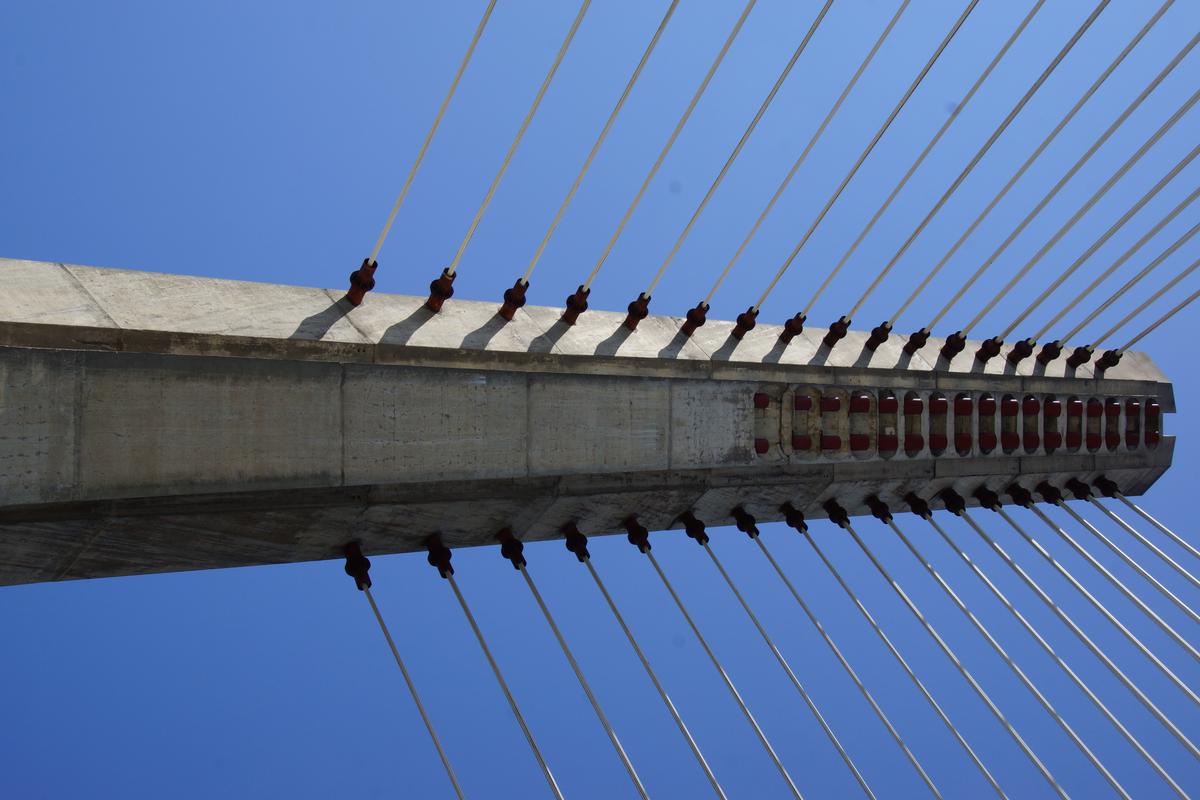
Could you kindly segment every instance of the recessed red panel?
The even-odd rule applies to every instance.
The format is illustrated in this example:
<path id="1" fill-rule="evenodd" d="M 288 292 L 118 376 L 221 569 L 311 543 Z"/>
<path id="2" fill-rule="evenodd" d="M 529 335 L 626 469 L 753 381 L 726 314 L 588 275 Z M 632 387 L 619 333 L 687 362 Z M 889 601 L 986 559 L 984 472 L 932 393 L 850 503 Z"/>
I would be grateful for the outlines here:
<path id="1" fill-rule="evenodd" d="M 994 398 L 988 397 L 979 400 L 979 413 L 982 415 L 991 415 L 995 413 L 997 408 L 997 404 Z"/>
<path id="2" fill-rule="evenodd" d="M 991 433 L 981 433 L 979 436 L 979 442 L 980 450 L 985 453 L 990 452 L 995 449 L 997 442 L 997 438 L 995 434 Z"/>
<path id="3" fill-rule="evenodd" d="M 1040 438 L 1038 434 L 1034 433 L 1026 433 L 1023 437 L 1023 446 L 1028 451 L 1032 451 L 1037 450 L 1040 444 Z"/>
<path id="4" fill-rule="evenodd" d="M 866 451 L 869 447 L 869 436 L 865 434 L 851 434 L 849 437 L 849 443 L 851 451 Z"/>
<path id="5" fill-rule="evenodd" d="M 756 438 L 754 442 L 755 451 L 759 454 L 765 454 L 769 452 L 770 448 L 769 441 L 764 438 Z"/>
<path id="6" fill-rule="evenodd" d="M 1045 446 L 1048 451 L 1061 447 L 1062 443 L 1062 435 L 1056 431 L 1047 431 L 1044 435 L 1044 440 Z"/>
<path id="7" fill-rule="evenodd" d="M 904 415 L 918 415 L 924 412 L 924 401 L 920 398 L 908 398 L 904 400 Z"/>
<path id="8" fill-rule="evenodd" d="M 794 410 L 807 411 L 812 408 L 812 398 L 807 395 L 796 395 L 794 398 Z"/>
<path id="9" fill-rule="evenodd" d="M 972 445 L 972 438 L 970 434 L 956 434 L 954 438 L 956 451 L 961 454 L 965 454 L 970 452 Z"/>
<path id="10" fill-rule="evenodd" d="M 1039 413 L 1041 406 L 1040 402 L 1036 398 L 1028 397 L 1023 400 L 1021 406 L 1023 412 L 1027 415 L 1035 415 Z"/>
<path id="11" fill-rule="evenodd" d="M 755 409 L 766 409 L 770 404 L 770 398 L 766 393 L 758 392 L 753 395 L 754 405 Z"/>
<path id="12" fill-rule="evenodd" d="M 974 404 L 971 398 L 956 398 L 954 405 L 954 413 L 959 416 L 966 416 L 972 413 Z"/>
<path id="13" fill-rule="evenodd" d="M 841 401 L 839 397 L 831 396 L 823 396 L 820 401 L 820 410 L 823 412 L 836 412 L 840 410 L 841 406 Z"/>
<path id="14" fill-rule="evenodd" d="M 892 414 L 898 412 L 898 399 L 894 396 L 887 396 L 879 399 L 878 404 L 878 409 L 880 413 Z"/>
<path id="15" fill-rule="evenodd" d="M 946 414 L 948 410 L 948 402 L 946 398 L 942 397 L 935 397 L 930 399 L 929 406 L 931 414 Z"/>
<path id="16" fill-rule="evenodd" d="M 861 394 L 850 397 L 849 405 L 849 413 L 865 413 L 870 411 L 870 407 L 871 399 L 869 395 Z"/>
<path id="17" fill-rule="evenodd" d="M 805 435 L 793 435 L 792 440 L 792 446 L 794 450 L 802 450 L 806 451 L 812 449 L 812 440 L 811 436 Z"/>
<path id="18" fill-rule="evenodd" d="M 904 436 L 904 447 L 907 452 L 913 452 L 920 451 L 924 446 L 924 438 L 920 435 L 913 434 Z"/>
<path id="19" fill-rule="evenodd" d="M 930 449 L 934 451 L 944 451 L 947 446 L 947 438 L 945 435 L 935 434 L 930 434 L 929 441 Z"/>
<path id="20" fill-rule="evenodd" d="M 898 448 L 898 437 L 894 435 L 880 435 L 878 438 L 878 449 L 882 452 L 895 452 Z"/>
<path id="21" fill-rule="evenodd" d="M 1017 415 L 1020 406 L 1017 400 L 1011 397 L 1006 397 L 1001 401 L 1000 408 L 1001 416 L 1008 417 L 1012 417 Z"/>
<path id="22" fill-rule="evenodd" d="M 1061 401 L 1055 400 L 1047 400 L 1044 406 L 1044 415 L 1048 418 L 1056 418 L 1061 415 L 1062 407 Z"/>
<path id="23" fill-rule="evenodd" d="M 841 440 L 840 436 L 834 435 L 821 435 L 820 440 L 821 450 L 837 450 L 841 448 Z"/>

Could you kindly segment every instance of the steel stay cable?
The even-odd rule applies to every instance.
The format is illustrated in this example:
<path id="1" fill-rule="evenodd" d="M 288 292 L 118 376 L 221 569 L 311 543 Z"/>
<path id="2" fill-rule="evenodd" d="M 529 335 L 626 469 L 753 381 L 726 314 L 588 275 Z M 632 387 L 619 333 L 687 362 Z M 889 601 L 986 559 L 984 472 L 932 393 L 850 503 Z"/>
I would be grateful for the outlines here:
<path id="1" fill-rule="evenodd" d="M 527 569 L 523 563 L 514 562 L 525 581 L 538 606 L 552 631 L 555 638 L 602 725 L 611 743 L 639 794 L 644 800 L 648 800 L 646 789 L 594 693 L 550 612 Z"/>
<path id="2" fill-rule="evenodd" d="M 1079 304 L 1082 300 L 1122 266 L 1139 250 L 1173 220 L 1200 195 L 1200 187 L 1197 187 L 1190 195 L 1178 204 L 1164 217 L 1119 256 L 1071 301 L 1064 306 L 1031 337 L 1036 340 L 1041 338 L 1058 322 Z"/>
<path id="3" fill-rule="evenodd" d="M 1086 261 L 1173 179 L 1200 153 L 1199 145 L 1191 153 L 1179 162 L 1149 190 L 1098 238 L 1031 302 L 1021 314 L 999 335 L 1004 339 L 1021 323 Z"/>
<path id="4" fill-rule="evenodd" d="M 1108 537 L 1092 524 L 1063 502 L 1057 505 L 1065 511 L 1097 538 L 1112 552 L 1145 580 L 1152 585 L 1165 597 L 1177 607 L 1189 618 L 1194 622 L 1200 623 L 1200 616 L 1181 599 L 1141 566 L 1137 561 L 1130 556 Z M 1196 653 L 1194 657 L 1200 660 L 1200 653 Z"/>
<path id="5" fill-rule="evenodd" d="M 1117 352 L 1124 352 L 1130 348 L 1147 335 L 1148 335 L 1165 322 L 1200 296 L 1200 289 L 1190 295 L 1149 326 L 1119 348 Z M 1200 259 L 1187 269 L 1189 274 L 1200 263 Z"/>
<path id="6" fill-rule="evenodd" d="M 978 618 L 963 602 L 932 565 L 892 520 L 888 524 L 908 549 L 951 600 L 961 613 L 965 615 L 998 655 L 1092 765 L 1118 794 L 1127 800 L 1131 800 L 1129 794 L 1037 687 L 1028 676 L 1004 649 Z M 933 525 L 938 526 L 931 516 L 926 519 Z"/>
<path id="7" fill-rule="evenodd" d="M 808 531 L 800 532 L 873 630 L 901 666 L 903 670 L 931 707 L 997 795 L 1002 798 L 1007 798 L 1006 794 L 972 748 L 898 650 L 819 546 Z"/>
<path id="8" fill-rule="evenodd" d="M 462 800 L 465 796 L 451 764 L 417 691 L 415 684 L 403 660 L 372 594 L 370 585 L 362 588 L 377 621 L 422 720 L 428 732 L 457 797 Z"/>
<path id="9" fill-rule="evenodd" d="M 625 226 L 633 214 L 682 130 L 743 26 L 746 19 L 758 0 L 748 0 L 741 13 L 701 82 L 691 98 L 683 114 L 678 121 L 630 204 L 627 208 L 593 268 L 582 286 L 585 291 L 589 288 L 610 254 Z"/>
<path id="10" fill-rule="evenodd" d="M 1200 550 L 1198 550 L 1179 535 L 1175 533 L 1139 506 L 1130 501 L 1123 493 L 1117 492 L 1115 497 L 1161 532 L 1196 558 L 1200 560 Z"/>
<path id="11" fill-rule="evenodd" d="M 752 309 L 757 312 L 826 215 L 907 102 L 959 29 L 976 6 L 979 0 L 971 0 L 927 62 L 865 148 L 859 157 L 795 247 L 785 260 Z"/>
<path id="12" fill-rule="evenodd" d="M 544 758 L 519 708 L 471 611 L 452 574 L 445 576 L 464 613 L 514 715 L 554 796 L 559 800 L 565 799 Z"/>
<path id="13" fill-rule="evenodd" d="M 455 276 L 459 264 L 494 196 L 522 140 L 573 40 L 593 0 L 583 0 L 559 49 L 550 68 L 538 89 L 537 93 L 505 155 L 500 167 L 493 179 L 463 238 L 451 263 L 445 271 L 448 276 Z"/>
<path id="14" fill-rule="evenodd" d="M 1200 697 L 1144 644 L 1089 591 L 1039 543 L 1027 534 L 1024 534 L 1028 543 L 1098 611 L 1115 627 L 1183 693 L 1200 708 Z M 1051 530 L 1057 530 L 1057 526 L 1036 508 L 1030 508 Z M 1200 759 L 1200 750 L 1195 750 L 1194 755 Z"/>
<path id="15" fill-rule="evenodd" d="M 650 297 L 714 194 L 777 94 L 833 4 L 834 0 L 827 0 L 819 12 L 766 96 L 735 146 L 671 248 L 642 296 Z"/>
<path id="16" fill-rule="evenodd" d="M 868 286 L 847 315 L 853 317 L 896 264 L 903 256 L 966 178 L 1023 109 L 1029 101 L 1107 6 L 1110 0 L 1101 0 L 1089 15 L 979 149 L 893 256 Z M 1036 4 L 998 56 L 997 61 L 1009 47 L 1040 6 Z"/>
<path id="17" fill-rule="evenodd" d="M 1149 618 L 1196 661 L 1200 663 L 1200 653 L 1169 624 L 1143 601 L 1060 526 L 1053 522 L 1038 509 L 1033 509 L 1048 525 L 1115 588 Z M 1108 539 L 1064 503 L 1060 501 L 1055 505 L 1066 512 L 1087 529 L 1107 543 Z M 1162 586 L 1146 573 L 1144 576 L 1155 586 Z M 1174 598 L 1165 587 L 1160 590 Z M 1187 608 L 1181 601 L 1177 601 L 1177 605 Z M 1120 549 L 1112 545 L 1114 552 Z M 1188 613 L 1195 614 L 1188 609 Z"/>
<path id="18" fill-rule="evenodd" d="M 1194 271 L 1200 264 L 1200 259 L 1197 259 L 1162 287 L 1096 339 L 1095 345 L 1105 341 L 1121 328 L 1161 297 Z M 1190 300 L 1186 300 L 1124 346 L 1118 350 L 1122 352 L 1190 302 Z"/>
<path id="19" fill-rule="evenodd" d="M 398 196 L 385 222 L 377 241 L 370 254 L 367 262 L 375 262 L 401 206 L 405 200 L 422 162 L 469 62 L 496 5 L 496 0 L 489 0 L 481 19 L 477 26 L 472 38 L 430 127 L 403 183 Z"/>
<path id="20" fill-rule="evenodd" d="M 692 752 L 718 797 L 727 800 L 727 797 L 674 704 L 652 668 L 645 654 L 633 635 L 624 617 L 619 611 L 614 601 L 600 577 L 589 556 L 583 561 L 634 651 Z"/>
<path id="21" fill-rule="evenodd" d="M 814 626 L 853 682 L 900 748 L 932 794 L 940 800 L 943 796 L 893 724 L 843 654 L 809 606 L 802 598 L 790 580 L 762 541 L 761 535 L 753 539 L 810 621 Z"/>
<path id="22" fill-rule="evenodd" d="M 1119 516 L 1103 505 L 1094 497 L 1088 497 L 1089 501 L 1098 509 L 1132 536 L 1187 581 L 1195 588 L 1200 589 L 1200 581 L 1185 568 Z"/>
<path id="23" fill-rule="evenodd" d="M 805 160 L 860 78 L 912 0 L 902 0 L 900 5 L 832 106 L 816 129 L 780 184 L 725 266 L 702 303 L 708 306 L 714 295 L 776 204 Z"/>
<path id="24" fill-rule="evenodd" d="M 643 551 L 650 562 L 690 628 L 745 717 L 755 732 L 760 742 L 788 786 L 793 796 L 802 800 L 802 795 L 774 749 L 725 670 L 722 666 L 706 640 L 701 633 L 653 554 L 647 549 Z"/>
<path id="25" fill-rule="evenodd" d="M 1127 690 L 1131 692 L 1142 704 L 1176 739 L 1195 758 L 1200 759 L 1200 750 L 1112 660 L 1083 630 L 1036 582 L 1011 556 L 965 513 L 963 514 L 974 530 L 1035 595 L 1058 617 Z M 1034 549 L 1057 568 L 1057 562 L 1003 509 L 997 508 L 996 512 Z M 1072 576 L 1069 581 L 1074 586 L 1080 588 Z M 1064 568 L 1060 568 L 1059 572 L 1069 577 Z M 1101 611 L 1107 618 L 1112 619 L 1106 610 Z M 1093 605 L 1103 608 L 1095 601 Z"/>
<path id="26" fill-rule="evenodd" d="M 1086 163 L 1124 122 L 1177 66 L 1200 41 L 1200 33 L 1190 40 L 1121 113 L 1039 202 L 977 269 L 925 327 L 927 331 L 932 329 L 957 303 L 1062 188 Z M 957 250 L 1023 173 L 1019 170 L 1001 192 L 992 201 L 926 277 L 893 318 L 902 313 Z M 1042 151 L 1037 149 L 1021 168 L 1026 170 Z M 1089 96 L 1087 92 L 1077 106 L 1081 107 Z M 1049 144 L 1052 137 L 1047 137 L 1039 147 Z M 1088 91 L 1094 91 L 1100 84 L 1095 84 Z M 1065 118 L 1060 124 L 1064 126 L 1069 118 Z"/>
<path id="27" fill-rule="evenodd" d="M 522 283 L 528 284 L 530 278 L 573 199 L 590 167 L 606 139 L 618 116 L 673 15 L 680 0 L 671 0 L 656 30 L 600 132 L 530 261 L 521 279 Z"/>
<path id="28" fill-rule="evenodd" d="M 1085 327 L 1167 259 L 1200 230 L 1200 223 L 1197 223 L 1178 239 L 1164 250 L 1140 271 L 1132 277 L 1119 289 L 1115 292 L 1062 337 L 1066 342 L 1076 335 Z"/>
<path id="29" fill-rule="evenodd" d="M 995 306 L 1074 226 L 1146 153 L 1200 98 L 1200 90 L 1196 91 L 1182 106 L 1139 147 L 1105 183 L 1091 195 L 1088 199 L 993 297 L 962 330 L 963 335 L 968 334 Z M 1027 223 L 1052 199 L 1067 181 L 1061 179 L 1026 217 L 1014 232 L 1019 234 Z M 988 264 L 1016 237 L 1011 233 L 989 259 Z M 1197 149 L 1193 149 L 1188 161 L 1195 155 Z M 1063 177 L 1073 176 L 1073 171 Z M 1088 157 L 1093 151 L 1089 148 Z M 1082 165 L 1082 159 L 1076 165 Z"/>
<path id="30" fill-rule="evenodd" d="M 1067 795 L 1058 782 L 1013 726 L 994 702 L 928 620 L 862 540 L 851 525 L 847 523 L 844 527 L 883 578 L 955 667 L 996 719 L 1059 797 L 1066 799 Z"/>
<path id="31" fill-rule="evenodd" d="M 773 641 L 707 542 L 703 546 L 713 563 L 779 664 L 804 701 L 826 735 L 866 795 L 872 798 L 876 796 L 834 732 L 825 719 L 783 655 Z"/>
<path id="32" fill-rule="evenodd" d="M 1187 799 L 1187 794 L 1148 751 L 1092 690 L 1053 648 L 1050 644 L 989 578 L 983 571 L 931 517 L 927 519 L 944 541 L 986 586 L 1042 648 L 1092 703 L 1179 797 Z M 977 523 L 964 510 L 963 519 L 974 529 L 979 530 Z"/>
<path id="33" fill-rule="evenodd" d="M 1106 80 L 1171 6 L 1175 0 L 1166 0 L 1156 12 L 1096 79 L 1009 179 L 932 269 L 928 272 L 910 295 L 889 319 L 889 324 L 894 324 L 898 319 L 916 299 L 1008 192 L 1013 187 Z M 930 329 L 939 320 L 940 316 L 925 328 Z"/>

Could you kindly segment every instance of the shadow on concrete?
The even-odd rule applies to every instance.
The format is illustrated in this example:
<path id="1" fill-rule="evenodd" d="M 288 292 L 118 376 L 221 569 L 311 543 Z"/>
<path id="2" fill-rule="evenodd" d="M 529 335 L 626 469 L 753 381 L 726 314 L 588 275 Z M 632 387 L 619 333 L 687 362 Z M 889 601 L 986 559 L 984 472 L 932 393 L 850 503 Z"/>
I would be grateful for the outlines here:
<path id="1" fill-rule="evenodd" d="M 529 352 L 538 353 L 551 353 L 558 342 L 572 326 L 560 318 L 546 331 L 530 341 Z"/>
<path id="2" fill-rule="evenodd" d="M 658 352 L 658 357 L 663 358 L 673 358 L 677 357 L 690 338 L 680 329 L 666 346 Z"/>
<path id="3" fill-rule="evenodd" d="M 622 322 L 617 328 L 609 337 L 598 344 L 593 354 L 599 356 L 615 356 L 621 346 L 629 337 L 634 332 L 626 328 Z"/>
<path id="4" fill-rule="evenodd" d="M 729 360 L 741 342 L 737 338 L 730 334 L 722 345 L 710 355 L 711 360 Z"/>
<path id="5" fill-rule="evenodd" d="M 509 323 L 497 313 L 488 319 L 484 325 L 477 329 L 468 333 L 460 343 L 460 347 L 464 349 L 485 349 L 496 334 Z"/>
<path id="6" fill-rule="evenodd" d="M 380 344 L 389 345 L 406 345 L 415 332 L 436 315 L 430 311 L 422 304 L 403 319 L 390 326 L 381 337 Z"/>
<path id="7" fill-rule="evenodd" d="M 290 335 L 288 339 L 320 341 L 326 335 L 333 325 L 346 316 L 355 307 L 344 297 L 332 304 L 327 308 L 302 320 L 296 330 Z"/>
<path id="8" fill-rule="evenodd" d="M 764 363 L 780 363 L 783 354 L 788 348 L 790 343 L 782 341 L 784 340 L 777 338 L 770 351 L 762 359 Z"/>

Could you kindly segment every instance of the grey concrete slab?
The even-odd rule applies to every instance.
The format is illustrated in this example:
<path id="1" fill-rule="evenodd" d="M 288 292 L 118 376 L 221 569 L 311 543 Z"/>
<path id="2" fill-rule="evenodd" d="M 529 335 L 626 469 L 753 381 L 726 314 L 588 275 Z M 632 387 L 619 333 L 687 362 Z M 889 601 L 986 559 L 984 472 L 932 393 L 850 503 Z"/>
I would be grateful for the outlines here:
<path id="1" fill-rule="evenodd" d="M 81 355 L 72 352 L 0 349 L 0 504 L 7 505 L 76 499 L 77 491 L 76 447 L 78 431 L 75 400 L 80 375 L 76 365 Z"/>

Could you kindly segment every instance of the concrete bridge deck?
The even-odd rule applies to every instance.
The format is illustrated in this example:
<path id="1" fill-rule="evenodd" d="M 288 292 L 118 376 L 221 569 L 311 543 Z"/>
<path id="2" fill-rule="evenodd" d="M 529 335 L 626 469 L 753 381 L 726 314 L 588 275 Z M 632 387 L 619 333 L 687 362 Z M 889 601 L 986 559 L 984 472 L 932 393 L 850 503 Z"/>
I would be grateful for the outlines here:
<path id="1" fill-rule="evenodd" d="M 866 332 L 852 332 L 831 352 L 820 344 L 826 330 L 810 328 L 786 347 L 778 343 L 779 326 L 761 324 L 740 342 L 729 337 L 732 322 L 711 321 L 690 340 L 678 334 L 681 318 L 652 315 L 633 333 L 620 326 L 625 314 L 590 310 L 572 327 L 559 322 L 559 308 L 527 307 L 505 324 L 493 304 L 454 299 L 436 316 L 423 308 L 424 298 L 375 294 L 353 309 L 339 291 L 0 259 L 0 584 L 334 558 L 346 541 L 360 540 L 367 553 L 415 551 L 435 531 L 451 546 L 486 544 L 506 525 L 526 539 L 552 538 L 569 521 L 589 535 L 620 532 L 620 521 L 634 512 L 652 530 L 670 528 L 687 509 L 713 524 L 727 524 L 737 504 L 764 520 L 778 519 L 785 500 L 815 517 L 830 496 L 858 514 L 869 492 L 895 504 L 910 490 L 928 497 L 948 485 L 964 490 L 1106 474 L 1131 495 L 1143 492 L 1170 464 L 1173 438 L 1157 435 L 1160 413 L 1175 410 L 1171 384 L 1144 354 L 1132 352 L 1105 374 L 1027 359 L 1015 370 L 1002 356 L 980 367 L 970 346 L 950 363 L 937 359 L 940 338 L 909 358 L 895 339 L 873 353 L 865 349 Z"/>

